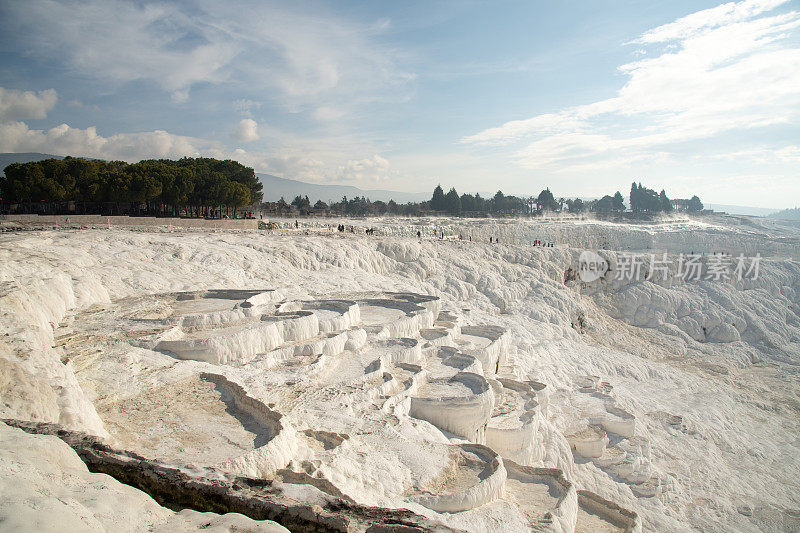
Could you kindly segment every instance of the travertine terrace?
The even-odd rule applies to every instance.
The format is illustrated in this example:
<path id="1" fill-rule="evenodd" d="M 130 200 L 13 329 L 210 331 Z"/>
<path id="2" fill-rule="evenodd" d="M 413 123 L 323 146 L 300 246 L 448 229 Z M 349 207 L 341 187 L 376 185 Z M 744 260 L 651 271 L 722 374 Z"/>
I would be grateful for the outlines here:
<path id="1" fill-rule="evenodd" d="M 512 531 L 590 531 L 791 529 L 797 525 L 794 489 L 797 417 L 792 401 L 798 386 L 790 370 L 797 358 L 800 267 L 783 257 L 765 258 L 758 280 L 635 282 L 607 277 L 591 285 L 569 275 L 582 248 L 564 245 L 540 248 L 513 241 L 493 246 L 478 239 L 488 223 L 475 223 L 473 241 L 408 237 L 417 226 L 375 222 L 377 236 L 331 234 L 316 223 L 291 231 L 178 231 L 173 228 L 94 229 L 7 233 L 1 238 L 3 418 L 29 432 L 2 425 L 4 487 L 17 482 L 10 473 L 25 463 L 28 474 L 18 481 L 33 491 L 58 471 L 78 472 L 82 463 L 66 444 L 23 423 L 49 422 L 71 433 L 63 439 L 87 458 L 78 432 L 92 435 L 110 449 L 98 461 L 142 457 L 144 471 L 183 473 L 177 496 L 189 484 L 229 483 L 232 506 L 214 510 L 222 524 L 243 500 L 236 479 L 261 480 L 270 487 L 254 496 L 275 520 L 288 516 L 274 510 L 292 500 L 307 527 L 360 530 L 382 508 L 386 521 L 401 520 L 427 530 Z M 128 519 L 133 527 L 157 528 L 177 519 L 189 524 L 195 517 L 166 510 L 133 488 L 103 477 L 115 498 L 129 498 L 148 512 L 105 514 L 80 496 L 101 476 L 84 471 L 71 478 L 73 508 L 52 504 L 53 517 L 91 516 L 99 524 Z M 5 496 L 6 515 L 28 509 L 26 499 Z M 648 232 L 649 228 L 602 227 L 604 232 Z M 623 250 L 598 250 L 613 265 Z M 579 224 L 570 242 L 591 229 Z M 321 513 L 300 511 L 318 504 Z M 54 467 L 45 457 L 61 457 Z M 712 234 L 726 236 L 724 225 Z"/>

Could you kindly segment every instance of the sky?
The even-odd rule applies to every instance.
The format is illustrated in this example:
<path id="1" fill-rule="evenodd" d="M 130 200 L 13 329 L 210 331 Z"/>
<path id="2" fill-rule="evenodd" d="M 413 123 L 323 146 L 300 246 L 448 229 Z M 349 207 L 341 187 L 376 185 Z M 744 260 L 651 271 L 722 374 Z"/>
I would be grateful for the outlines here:
<path id="1" fill-rule="evenodd" d="M 235 159 L 261 172 L 309 182 L 415 192 L 431 190 L 437 184 L 460 191 L 534 195 L 548 186 L 556 197 L 597 197 L 620 190 L 626 197 L 633 180 L 677 198 L 699 195 L 705 202 L 775 208 L 796 207 L 800 199 L 800 0 L 674 1 L 406 1 L 268 2 L 83 0 L 79 2 L 0 0 L 0 152 L 33 152 L 135 161 L 147 158 L 202 156 Z"/>

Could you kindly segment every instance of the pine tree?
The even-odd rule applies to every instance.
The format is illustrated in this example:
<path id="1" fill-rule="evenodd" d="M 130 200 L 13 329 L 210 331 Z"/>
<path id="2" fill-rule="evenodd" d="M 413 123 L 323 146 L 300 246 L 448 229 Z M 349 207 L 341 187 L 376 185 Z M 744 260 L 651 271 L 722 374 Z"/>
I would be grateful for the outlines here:
<path id="1" fill-rule="evenodd" d="M 613 198 L 612 206 L 612 210 L 616 212 L 621 212 L 625 211 L 624 199 L 619 191 L 617 191 Z"/>
<path id="2" fill-rule="evenodd" d="M 687 207 L 689 212 L 698 213 L 700 212 L 705 208 L 698 196 L 694 195 L 689 201 Z"/>
<path id="3" fill-rule="evenodd" d="M 444 198 L 445 210 L 450 214 L 456 215 L 461 213 L 461 200 L 455 188 L 451 188 Z"/>
<path id="4" fill-rule="evenodd" d="M 543 211 L 547 210 L 552 211 L 556 211 L 560 205 L 556 201 L 549 188 L 547 188 L 541 192 L 536 201 L 537 207 L 539 211 Z"/>
<path id="5" fill-rule="evenodd" d="M 662 212 L 668 212 L 672 211 L 672 207 L 671 203 L 669 199 L 666 195 L 665 190 L 662 189 L 659 195 L 659 199 Z"/>
<path id="6" fill-rule="evenodd" d="M 444 194 L 443 190 L 440 185 L 437 185 L 433 192 L 432 198 L 430 203 L 431 207 L 434 211 L 445 211 L 445 201 Z"/>
<path id="7" fill-rule="evenodd" d="M 495 212 L 503 212 L 505 209 L 505 195 L 499 189 L 494 196 L 492 200 L 492 210 Z"/>

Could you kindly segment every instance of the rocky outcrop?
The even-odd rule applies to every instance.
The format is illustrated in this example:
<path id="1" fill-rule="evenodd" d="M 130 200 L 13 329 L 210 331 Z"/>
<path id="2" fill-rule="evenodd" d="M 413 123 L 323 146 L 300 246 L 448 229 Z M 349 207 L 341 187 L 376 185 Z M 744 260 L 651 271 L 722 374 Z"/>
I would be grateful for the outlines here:
<path id="1" fill-rule="evenodd" d="M 55 424 L 29 422 L 7 419 L 4 423 L 32 434 L 55 435 L 72 447 L 91 472 L 105 473 L 123 483 L 144 491 L 161 505 L 173 509 L 191 509 L 203 512 L 226 513 L 239 513 L 255 520 L 273 520 L 295 531 L 324 532 L 366 531 L 371 532 L 442 532 L 454 530 L 407 510 L 398 510 L 364 506 L 320 492 L 316 504 L 301 504 L 285 494 L 282 488 L 285 484 L 275 481 L 225 475 L 212 469 L 188 472 L 150 460 L 134 453 L 115 449 L 105 444 L 99 439 L 83 433 L 66 430 Z"/>

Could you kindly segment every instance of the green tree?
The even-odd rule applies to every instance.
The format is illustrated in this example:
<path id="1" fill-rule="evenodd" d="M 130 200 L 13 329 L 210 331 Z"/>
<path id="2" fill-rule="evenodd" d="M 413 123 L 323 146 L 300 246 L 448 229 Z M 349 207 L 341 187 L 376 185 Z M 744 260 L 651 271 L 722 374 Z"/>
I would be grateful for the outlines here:
<path id="1" fill-rule="evenodd" d="M 637 213 L 641 210 L 639 199 L 639 190 L 636 183 L 633 181 L 631 188 L 629 200 L 630 200 L 630 206 L 632 212 Z"/>
<path id="2" fill-rule="evenodd" d="M 625 212 L 624 198 L 618 190 L 613 197 L 612 204 L 612 210 L 615 212 Z"/>
<path id="3" fill-rule="evenodd" d="M 122 214 L 121 204 L 130 202 L 129 195 L 129 185 L 130 177 L 125 171 L 128 163 L 120 162 L 114 162 L 103 166 L 99 171 L 96 178 L 88 187 L 89 200 L 106 204 L 111 204 L 111 209 L 110 214 Z"/>
<path id="4" fill-rule="evenodd" d="M 583 201 L 579 198 L 573 200 L 566 200 L 567 208 L 570 213 L 582 213 L 585 209 L 585 205 Z"/>
<path id="5" fill-rule="evenodd" d="M 285 214 L 291 211 L 289 204 L 288 205 L 282 196 L 279 201 L 277 203 L 277 210 L 279 214 Z"/>
<path id="6" fill-rule="evenodd" d="M 492 211 L 497 213 L 501 213 L 505 211 L 505 196 L 502 191 L 498 190 L 492 199 Z"/>
<path id="7" fill-rule="evenodd" d="M 442 187 L 439 185 L 437 185 L 433 192 L 430 204 L 431 209 L 435 211 L 443 211 L 446 209 L 444 193 Z"/>
<path id="8" fill-rule="evenodd" d="M 526 212 L 527 208 L 526 202 L 522 199 L 516 196 L 510 195 L 505 197 L 505 212 L 512 214 L 521 214 Z"/>
<path id="9" fill-rule="evenodd" d="M 595 208 L 595 212 L 602 214 L 606 214 L 610 213 L 613 209 L 613 196 L 605 195 L 595 203 L 594 210 Z"/>
<path id="10" fill-rule="evenodd" d="M 31 163 L 14 163 L 5 168 L 6 177 L 2 197 L 11 201 L 34 203 L 32 202 L 43 203 L 59 202 L 67 198 L 67 189 L 58 181 L 58 177 L 53 175 L 47 175 L 41 162 Z"/>
<path id="11" fill-rule="evenodd" d="M 302 197 L 298 195 L 294 199 L 290 204 L 297 208 L 301 215 L 306 215 L 310 212 L 311 204 L 308 196 Z"/>
<path id="12" fill-rule="evenodd" d="M 694 195 L 688 202 L 687 210 L 693 213 L 697 213 L 701 212 L 704 208 L 703 204 L 698 196 Z"/>
<path id="13" fill-rule="evenodd" d="M 640 195 L 640 200 L 642 204 L 642 211 L 653 213 L 661 211 L 661 204 L 659 200 L 658 193 L 651 189 L 641 187 L 639 191 Z"/>
<path id="14" fill-rule="evenodd" d="M 479 212 L 487 212 L 486 199 L 482 198 L 479 193 L 476 193 L 475 198 L 475 210 Z"/>
<path id="15" fill-rule="evenodd" d="M 455 188 L 451 188 L 445 196 L 444 202 L 445 204 L 445 209 L 448 213 L 452 215 L 456 215 L 460 214 L 462 208 L 461 203 L 460 197 L 457 192 Z"/>
<path id="16" fill-rule="evenodd" d="M 555 199 L 548 187 L 540 193 L 536 200 L 537 208 L 538 212 L 549 211 L 556 211 L 558 208 L 558 204 Z"/>
<path id="17" fill-rule="evenodd" d="M 671 203 L 669 199 L 666 195 L 665 190 L 661 189 L 663 190 L 659 194 L 659 198 L 660 210 L 664 212 L 669 212 L 673 210 Z"/>
<path id="18" fill-rule="evenodd" d="M 475 197 L 466 193 L 461 195 L 460 199 L 461 201 L 461 207 L 462 211 L 469 212 L 477 211 Z"/>
<path id="19" fill-rule="evenodd" d="M 226 191 L 224 204 L 227 206 L 233 207 L 233 217 L 236 218 L 236 213 L 237 209 L 245 206 L 251 204 L 251 189 L 247 187 L 244 183 L 228 181 L 230 182 L 226 182 Z"/>
<path id="20" fill-rule="evenodd" d="M 171 206 L 173 216 L 179 215 L 181 208 L 187 205 L 194 190 L 195 185 L 194 174 L 192 170 L 188 168 L 175 166 L 169 175 L 169 179 L 164 181 L 162 192 L 163 202 Z"/>
<path id="21" fill-rule="evenodd" d="M 633 182 L 631 190 L 631 210 L 635 213 L 656 213 L 662 211 L 662 202 L 657 192 L 649 188 L 643 187 L 641 183 L 637 184 Z"/>
<path id="22" fill-rule="evenodd" d="M 145 204 L 148 213 L 162 214 L 166 209 L 179 216 L 182 207 L 194 206 L 195 216 L 200 216 L 201 210 L 208 217 L 209 210 L 221 207 L 237 209 L 246 196 L 252 201 L 260 201 L 262 186 L 252 169 L 230 160 L 222 161 L 209 158 L 186 158 L 176 161 L 166 159 L 146 160 L 130 165 L 121 161 L 106 161 L 67 157 L 62 160 L 52 159 L 10 167 L 10 172 L 0 185 L 4 199 L 15 201 L 59 202 L 72 199 L 78 204 L 92 204 L 96 208 L 113 204 L 112 212 L 119 213 L 121 204 L 132 204 L 137 211 Z M 231 185 L 236 182 L 247 190 L 247 196 L 240 188 Z"/>
<path id="23" fill-rule="evenodd" d="M 88 160 L 84 158 L 75 158 L 67 156 L 60 162 L 63 166 L 65 174 L 70 176 L 74 181 L 75 187 L 72 199 L 80 201 L 92 201 L 91 197 L 97 194 L 101 188 L 98 184 L 101 180 L 101 173 L 106 173 L 110 171 L 109 167 L 117 169 L 128 167 L 128 163 L 116 161 L 109 162 Z"/>

